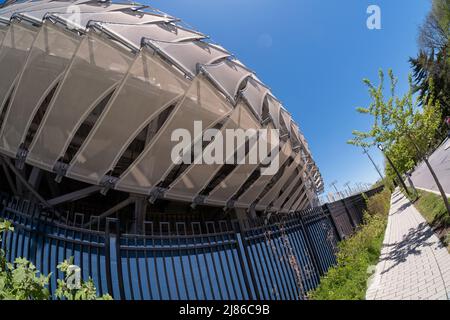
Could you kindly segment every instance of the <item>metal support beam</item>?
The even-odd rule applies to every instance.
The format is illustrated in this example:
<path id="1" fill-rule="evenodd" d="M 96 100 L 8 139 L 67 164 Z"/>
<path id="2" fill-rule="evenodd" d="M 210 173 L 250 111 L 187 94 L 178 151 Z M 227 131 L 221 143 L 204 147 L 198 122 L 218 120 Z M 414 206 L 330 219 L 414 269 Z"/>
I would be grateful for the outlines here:
<path id="1" fill-rule="evenodd" d="M 35 190 L 39 190 L 39 186 L 41 181 L 42 175 L 42 170 L 36 167 L 33 167 L 29 176 L 28 177 L 28 182 Z"/>
<path id="2" fill-rule="evenodd" d="M 99 186 L 91 186 L 86 188 L 69 193 L 49 200 L 47 200 L 50 205 L 54 206 L 67 202 L 71 202 L 79 200 L 87 197 L 99 191 L 103 188 Z"/>
<path id="3" fill-rule="evenodd" d="M 37 192 L 33 186 L 29 184 L 27 180 L 23 177 L 20 171 L 10 162 L 9 158 L 3 156 L 3 161 L 6 165 L 15 175 L 17 179 L 20 183 L 22 185 L 38 199 L 46 208 L 51 208 L 52 206 Z"/>
<path id="4" fill-rule="evenodd" d="M 307 200 L 306 207 L 308 207 L 308 203 L 310 207 L 314 207 L 314 202 L 313 204 L 314 197 L 313 192 L 310 190 L 307 194 Z"/>
<path id="5" fill-rule="evenodd" d="M 1 166 L 2 164 L 3 170 L 10 188 L 13 193 L 14 194 L 16 195 L 17 194 L 17 190 L 16 185 L 13 180 L 11 176 L 8 168 L 4 162 L 5 161 L 1 161 Z"/>
<path id="6" fill-rule="evenodd" d="M 17 160 L 14 160 L 14 168 L 17 170 L 13 171 L 15 177 L 17 189 L 17 194 L 15 195 L 22 196 L 23 196 L 24 192 L 23 187 L 22 189 L 22 184 L 18 176 L 19 174 L 23 179 L 23 169 L 17 169 Z M 6 163 L 7 167 L 12 170 L 10 164 L 9 158 L 4 158 L 7 159 L 8 159 Z"/>
<path id="7" fill-rule="evenodd" d="M 301 211 L 301 210 L 305 209 L 306 205 L 307 204 L 309 200 L 308 196 L 307 196 L 303 199 L 305 200 L 302 200 L 300 204 L 296 209 L 297 211 Z"/>
<path id="8" fill-rule="evenodd" d="M 295 201 L 292 206 L 291 208 L 292 210 L 290 211 L 298 211 L 298 209 L 301 203 L 303 202 L 307 192 L 307 190 L 304 190 Z"/>
<path id="9" fill-rule="evenodd" d="M 144 225 L 148 203 L 145 197 L 139 196 L 134 198 L 134 212 L 135 224 L 134 228 L 137 234 L 144 234 L 145 229 Z"/>
<path id="10" fill-rule="evenodd" d="M 93 224 L 94 222 L 98 222 L 98 224 L 101 220 L 106 218 L 118 211 L 126 207 L 132 203 L 133 203 L 134 199 L 131 197 L 130 197 L 125 200 L 119 203 L 113 207 L 109 209 L 100 215 L 98 217 L 95 221 L 91 221 L 87 223 L 82 227 L 87 228 Z"/>
<path id="11" fill-rule="evenodd" d="M 253 203 L 248 210 L 248 213 L 250 217 L 255 218 L 256 216 L 256 205 L 257 204 Z"/>
<path id="12" fill-rule="evenodd" d="M 42 170 L 36 167 L 33 167 L 29 177 L 28 180 L 28 181 L 32 187 L 37 188 L 39 187 L 42 176 Z"/>
<path id="13" fill-rule="evenodd" d="M 46 172 L 45 175 L 46 180 L 52 197 L 56 197 L 59 196 L 60 192 L 59 191 L 59 187 L 53 176 L 53 174 L 49 172 Z"/>
<path id="14" fill-rule="evenodd" d="M 248 218 L 248 217 L 247 213 L 245 209 L 240 209 L 236 208 L 235 211 L 237 218 L 237 220 L 241 230 L 245 230 L 245 222 Z"/>

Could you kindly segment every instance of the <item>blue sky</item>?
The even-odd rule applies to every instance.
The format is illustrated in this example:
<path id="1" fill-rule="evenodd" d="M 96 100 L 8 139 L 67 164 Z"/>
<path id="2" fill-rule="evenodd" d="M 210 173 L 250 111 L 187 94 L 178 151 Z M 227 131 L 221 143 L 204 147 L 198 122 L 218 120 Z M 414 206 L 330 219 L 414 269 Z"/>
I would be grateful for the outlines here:
<path id="1" fill-rule="evenodd" d="M 181 19 L 206 34 L 232 52 L 272 88 L 273 93 L 281 100 L 299 124 L 308 141 L 314 157 L 321 171 L 328 189 L 330 182 L 337 180 L 341 187 L 346 182 L 374 182 L 379 177 L 367 158 L 358 148 L 345 144 L 354 129 L 367 130 L 371 123 L 368 116 L 356 114 L 355 107 L 367 105 L 370 101 L 365 87 L 362 83 L 363 77 L 376 81 L 379 68 L 392 68 L 399 79 L 399 91 L 407 89 L 407 76 L 410 71 L 407 58 L 417 53 L 417 38 L 418 28 L 430 8 L 431 0 L 347 0 L 343 1 L 333 0 L 155 0 L 144 2 Z M 382 30 L 370 30 L 366 27 L 367 7 L 373 3 L 381 8 Z M 383 157 L 377 150 L 370 150 L 378 165 L 383 166 Z"/>

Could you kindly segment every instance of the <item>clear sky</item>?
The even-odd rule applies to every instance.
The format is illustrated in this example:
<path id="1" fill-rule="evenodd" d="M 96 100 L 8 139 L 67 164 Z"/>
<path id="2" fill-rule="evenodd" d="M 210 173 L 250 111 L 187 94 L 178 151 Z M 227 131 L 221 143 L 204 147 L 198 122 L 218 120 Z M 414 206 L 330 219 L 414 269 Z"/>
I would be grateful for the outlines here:
<path id="1" fill-rule="evenodd" d="M 218 0 L 144 0 L 144 2 L 181 19 L 207 35 L 234 54 L 257 74 L 283 103 L 299 124 L 307 139 L 314 157 L 324 178 L 327 189 L 332 181 L 337 180 L 340 187 L 346 182 L 375 182 L 379 177 L 367 158 L 358 148 L 345 144 L 354 129 L 367 130 L 371 123 L 368 116 L 356 114 L 355 107 L 366 106 L 370 100 L 361 79 L 366 78 L 376 81 L 379 68 L 392 68 L 399 78 L 399 90 L 406 90 L 409 70 L 408 57 L 417 54 L 417 38 L 418 28 L 431 6 L 430 0 Z M 381 9 L 381 30 L 369 30 L 366 26 L 368 5 L 378 5 Z M 370 150 L 378 165 L 383 167 L 383 158 L 378 150 Z"/>

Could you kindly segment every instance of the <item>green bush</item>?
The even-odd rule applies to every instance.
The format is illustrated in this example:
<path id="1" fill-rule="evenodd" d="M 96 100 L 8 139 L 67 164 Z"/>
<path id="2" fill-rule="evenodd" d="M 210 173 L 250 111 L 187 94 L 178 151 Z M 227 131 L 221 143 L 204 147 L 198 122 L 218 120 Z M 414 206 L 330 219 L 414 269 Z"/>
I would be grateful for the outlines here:
<path id="1" fill-rule="evenodd" d="M 370 276 L 368 272 L 369 266 L 374 265 L 378 262 L 386 226 L 390 203 L 390 191 L 386 189 L 381 193 L 376 195 L 367 200 L 367 210 L 364 217 L 364 223 L 355 235 L 341 242 L 338 247 L 337 262 L 336 266 L 331 268 L 326 275 L 322 277 L 319 287 L 309 293 L 308 298 L 314 300 L 364 300 L 367 287 L 367 281 Z"/>
<path id="2" fill-rule="evenodd" d="M 67 284 L 67 280 L 70 275 L 69 267 L 73 264 L 73 257 L 68 260 L 66 260 L 62 263 L 57 266 L 57 268 L 64 273 L 65 279 L 63 280 L 59 279 L 57 280 L 58 286 L 55 292 L 55 296 L 60 299 L 75 300 L 112 300 L 111 296 L 107 294 L 97 298 L 97 293 L 95 285 L 92 279 L 90 277 L 87 282 L 82 281 L 79 288 L 75 289 L 71 289 Z"/>
<path id="3" fill-rule="evenodd" d="M 52 274 L 45 276 L 41 274 L 32 263 L 23 258 L 18 258 L 12 263 L 7 262 L 5 253 L 2 249 L 0 252 L 0 300 L 47 300 L 51 298 L 50 292 L 47 287 Z M 108 295 L 97 298 L 96 289 L 91 278 L 87 282 L 81 281 L 79 289 L 69 289 L 65 281 L 58 279 L 58 285 L 54 298 L 72 300 L 94 300 L 98 299 L 105 300 L 113 299 Z M 10 222 L 6 221 L 0 221 L 0 241 L 3 232 L 13 232 L 14 230 Z M 72 264 L 72 260 L 66 261 L 57 266 L 64 274 L 66 279 L 70 276 L 68 267 Z"/>
<path id="4" fill-rule="evenodd" d="M 390 207 L 391 191 L 385 189 L 383 192 L 377 194 L 366 200 L 367 206 L 366 213 L 371 216 L 378 215 L 385 217 L 388 215 Z"/>
<path id="5" fill-rule="evenodd" d="M 384 178 L 380 180 L 373 185 L 371 189 L 374 189 L 379 187 L 384 186 L 384 188 L 390 190 L 391 194 L 393 192 L 395 188 L 394 183 L 392 179 L 388 177 L 384 177 Z"/>

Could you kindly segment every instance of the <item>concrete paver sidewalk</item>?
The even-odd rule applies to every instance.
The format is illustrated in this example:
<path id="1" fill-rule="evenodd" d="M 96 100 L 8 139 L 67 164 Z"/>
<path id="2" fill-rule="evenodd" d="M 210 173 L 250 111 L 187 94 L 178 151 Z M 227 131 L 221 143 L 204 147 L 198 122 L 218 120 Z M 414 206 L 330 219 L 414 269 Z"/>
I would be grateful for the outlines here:
<path id="1" fill-rule="evenodd" d="M 380 258 L 373 278 L 366 293 L 366 299 L 371 300 L 450 300 L 450 255 L 421 215 L 409 201 L 397 189 L 392 197 L 388 223 Z"/>

